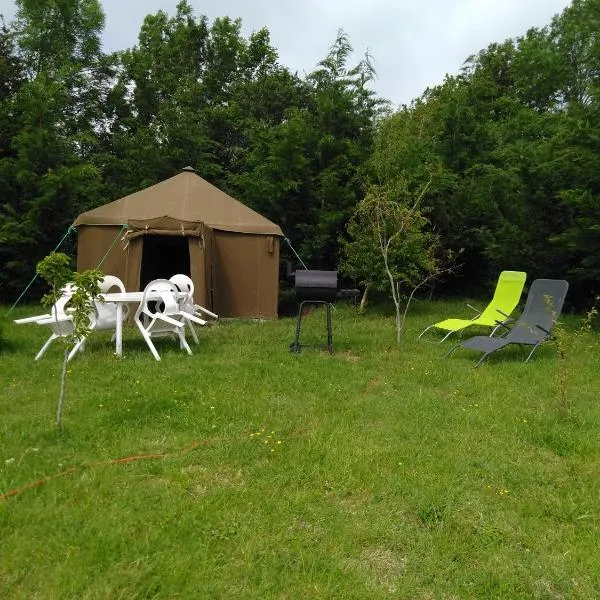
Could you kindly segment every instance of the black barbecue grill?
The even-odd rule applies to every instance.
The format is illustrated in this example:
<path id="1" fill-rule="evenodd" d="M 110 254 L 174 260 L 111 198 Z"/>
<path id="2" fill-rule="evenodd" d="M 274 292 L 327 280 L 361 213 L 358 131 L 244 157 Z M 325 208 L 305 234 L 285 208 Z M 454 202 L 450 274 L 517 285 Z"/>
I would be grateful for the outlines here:
<path id="1" fill-rule="evenodd" d="M 313 270 L 295 271 L 295 290 L 297 297 L 306 300 L 323 300 L 328 302 L 336 298 L 338 285 L 337 278 L 337 271 Z"/>
<path id="2" fill-rule="evenodd" d="M 300 344 L 301 323 L 304 305 L 322 305 L 326 306 L 327 330 L 327 342 L 326 347 L 331 354 L 333 352 L 331 307 L 331 301 L 339 297 L 356 297 L 358 290 L 338 290 L 338 271 L 315 270 L 301 270 L 295 272 L 295 295 L 301 300 L 299 307 L 296 326 L 295 340 L 290 346 L 291 351 L 299 353 L 302 347 L 309 344 Z"/>

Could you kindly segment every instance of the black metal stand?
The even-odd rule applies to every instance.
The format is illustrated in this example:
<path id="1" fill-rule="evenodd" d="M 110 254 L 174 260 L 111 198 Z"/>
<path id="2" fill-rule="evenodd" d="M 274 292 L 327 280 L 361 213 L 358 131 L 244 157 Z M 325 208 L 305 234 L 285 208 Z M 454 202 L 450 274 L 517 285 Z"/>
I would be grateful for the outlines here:
<path id="1" fill-rule="evenodd" d="M 295 340 L 290 346 L 290 351 L 297 353 L 300 353 L 302 347 L 313 346 L 324 347 L 320 345 L 308 344 L 301 344 L 300 342 L 301 322 L 303 309 L 304 305 L 312 304 L 313 305 L 325 305 L 327 318 L 327 342 L 326 347 L 330 354 L 333 353 L 332 327 L 331 310 L 331 305 L 329 302 L 322 300 L 305 300 L 300 303 L 297 318 Z"/>

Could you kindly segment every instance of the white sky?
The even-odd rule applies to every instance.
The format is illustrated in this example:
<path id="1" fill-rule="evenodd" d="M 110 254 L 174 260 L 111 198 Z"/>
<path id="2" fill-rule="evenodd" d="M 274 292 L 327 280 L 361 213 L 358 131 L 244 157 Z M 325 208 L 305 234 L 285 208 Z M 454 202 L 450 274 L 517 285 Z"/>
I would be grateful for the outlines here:
<path id="1" fill-rule="evenodd" d="M 245 35 L 264 26 L 268 28 L 273 46 L 277 49 L 281 64 L 302 75 L 311 71 L 326 54 L 340 27 L 348 34 L 355 51 L 353 65 L 368 51 L 373 58 L 378 77 L 374 86 L 378 94 L 389 99 L 396 105 L 409 102 L 428 87 L 442 82 L 446 73 L 456 74 L 467 57 L 495 42 L 522 35 L 531 27 L 542 27 L 550 23 L 552 17 L 571 3 L 567 0 L 223 0 L 218 1 L 190 0 L 196 16 L 204 14 L 211 20 L 219 16 L 241 17 Z M 145 15 L 162 10 L 173 16 L 177 0 L 101 0 L 106 16 L 106 25 L 103 38 L 105 49 L 109 51 L 125 49 L 134 46 Z M 14 16 L 15 4 L 13 0 L 0 0 L 0 12 L 9 20 Z"/>

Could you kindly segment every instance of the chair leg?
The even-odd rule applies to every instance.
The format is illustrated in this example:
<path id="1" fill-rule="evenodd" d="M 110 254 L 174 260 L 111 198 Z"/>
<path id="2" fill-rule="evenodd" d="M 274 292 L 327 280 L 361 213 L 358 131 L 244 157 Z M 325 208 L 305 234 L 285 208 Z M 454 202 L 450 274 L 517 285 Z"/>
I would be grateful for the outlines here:
<path id="1" fill-rule="evenodd" d="M 534 346 L 524 362 L 527 363 L 530 359 L 536 349 L 539 347 L 540 343 L 538 343 L 534 345 Z"/>
<path id="2" fill-rule="evenodd" d="M 435 326 L 431 325 L 433 326 L 429 326 L 421 332 L 421 333 L 418 337 L 418 339 L 422 339 L 420 338 L 429 330 Z"/>
<path id="3" fill-rule="evenodd" d="M 456 332 L 454 331 L 456 330 L 451 330 L 441 339 L 439 343 L 443 342 L 444 341 L 451 335 Z"/>
<path id="4" fill-rule="evenodd" d="M 444 358 L 446 358 L 450 356 L 454 351 L 460 347 L 460 344 L 455 344 L 457 345 L 452 346 L 445 355 Z"/>
<path id="5" fill-rule="evenodd" d="M 496 332 L 499 328 L 503 326 L 503 324 L 499 324 L 495 326 L 491 332 L 489 337 L 494 337 Z"/>
<path id="6" fill-rule="evenodd" d="M 161 360 L 159 355 L 152 341 L 150 336 L 141 324 L 141 323 L 137 322 L 138 327 L 150 350 L 156 360 L 159 361 Z"/>
<path id="7" fill-rule="evenodd" d="M 479 360 L 474 367 L 475 368 L 479 367 L 484 360 L 490 353 L 491 352 L 487 352 L 483 354 L 483 355 Z"/>
<path id="8" fill-rule="evenodd" d="M 192 352 L 188 344 L 184 334 L 183 329 L 177 332 L 180 342 L 180 348 L 185 349 L 189 355 L 192 355 Z"/>
<path id="9" fill-rule="evenodd" d="M 83 351 L 85 343 L 85 338 L 83 338 L 77 342 L 73 347 L 70 352 L 67 358 L 67 362 L 68 362 L 76 355 L 78 351 Z"/>
<path id="10" fill-rule="evenodd" d="M 39 360 L 44 354 L 49 346 L 54 340 L 55 339 L 59 337 L 59 336 L 53 333 L 44 344 L 36 356 L 34 360 Z"/>
<path id="11" fill-rule="evenodd" d="M 157 361 L 161 360 L 160 356 L 157 351 L 151 339 L 151 336 L 145 332 L 144 331 L 143 335 L 154 357 Z"/>
<path id="12" fill-rule="evenodd" d="M 433 343 L 441 343 L 445 341 L 449 336 L 456 332 L 456 330 L 450 330 L 443 338 L 439 340 L 434 342 L 427 339 L 425 339 L 422 341 Z M 424 330 L 421 333 L 418 337 L 418 339 L 421 339 L 424 334 L 429 330 L 436 326 L 434 325 L 428 327 Z"/>
<path id="13" fill-rule="evenodd" d="M 192 322 L 188 321 L 187 321 L 191 334 L 191 335 L 193 339 L 196 344 L 199 344 L 199 340 L 197 334 L 193 325 Z"/>

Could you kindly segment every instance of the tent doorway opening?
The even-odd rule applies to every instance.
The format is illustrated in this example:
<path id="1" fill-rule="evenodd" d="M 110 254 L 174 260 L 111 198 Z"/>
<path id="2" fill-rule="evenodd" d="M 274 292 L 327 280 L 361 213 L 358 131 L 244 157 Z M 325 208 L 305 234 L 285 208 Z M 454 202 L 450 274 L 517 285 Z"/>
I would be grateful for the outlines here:
<path id="1" fill-rule="evenodd" d="M 140 278 L 140 289 L 143 290 L 150 281 L 160 278 L 169 279 L 172 275 L 180 273 L 190 276 L 190 260 L 188 238 L 180 235 L 170 236 L 146 235 L 143 240 L 142 260 Z"/>

